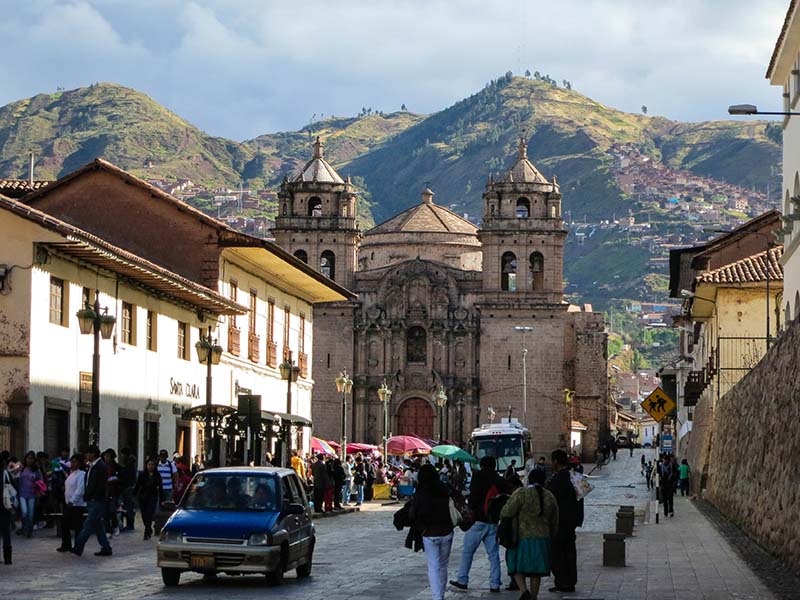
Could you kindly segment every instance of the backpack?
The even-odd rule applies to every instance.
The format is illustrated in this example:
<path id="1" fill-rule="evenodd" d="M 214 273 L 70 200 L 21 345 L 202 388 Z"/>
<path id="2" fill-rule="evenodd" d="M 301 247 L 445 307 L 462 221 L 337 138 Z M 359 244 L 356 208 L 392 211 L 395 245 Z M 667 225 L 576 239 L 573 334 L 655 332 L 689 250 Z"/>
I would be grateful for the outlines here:
<path id="1" fill-rule="evenodd" d="M 497 494 L 488 501 L 488 509 L 485 513 L 488 521 L 491 523 L 496 524 L 500 523 L 500 514 L 502 510 L 509 498 L 509 495 L 505 494 Z"/>
<path id="2" fill-rule="evenodd" d="M 492 484 L 487 491 L 483 504 L 483 511 L 484 515 L 488 518 L 489 513 L 490 503 L 492 499 L 499 495 L 499 490 L 495 484 Z M 491 521 L 489 522 L 497 523 L 497 521 Z"/>

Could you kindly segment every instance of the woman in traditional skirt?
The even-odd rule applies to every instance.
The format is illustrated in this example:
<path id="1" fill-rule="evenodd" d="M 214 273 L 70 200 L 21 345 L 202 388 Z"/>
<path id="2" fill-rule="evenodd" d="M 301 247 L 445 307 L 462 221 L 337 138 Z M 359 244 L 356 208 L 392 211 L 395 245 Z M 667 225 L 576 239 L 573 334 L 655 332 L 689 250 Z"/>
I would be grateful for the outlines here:
<path id="1" fill-rule="evenodd" d="M 556 499 L 551 492 L 544 488 L 545 474 L 543 470 L 535 469 L 530 472 L 527 488 L 518 488 L 507 501 L 500 514 L 500 518 L 514 518 L 517 523 L 517 545 L 507 550 L 506 557 L 508 572 L 514 579 L 522 593 L 520 600 L 529 600 L 537 597 L 541 578 L 550 575 L 550 539 L 555 535 L 558 524 L 558 507 Z M 530 579 L 530 590 L 526 586 L 526 577 Z"/>

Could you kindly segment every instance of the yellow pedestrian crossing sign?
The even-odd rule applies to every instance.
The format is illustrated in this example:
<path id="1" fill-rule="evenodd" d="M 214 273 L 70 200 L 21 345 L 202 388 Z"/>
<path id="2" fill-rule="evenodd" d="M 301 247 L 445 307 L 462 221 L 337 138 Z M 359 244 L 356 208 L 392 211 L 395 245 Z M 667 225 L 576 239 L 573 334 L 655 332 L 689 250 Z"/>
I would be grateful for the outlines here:
<path id="1" fill-rule="evenodd" d="M 676 404 L 674 400 L 665 393 L 661 387 L 657 387 L 642 403 L 642 408 L 657 422 L 659 422 L 676 408 Z"/>

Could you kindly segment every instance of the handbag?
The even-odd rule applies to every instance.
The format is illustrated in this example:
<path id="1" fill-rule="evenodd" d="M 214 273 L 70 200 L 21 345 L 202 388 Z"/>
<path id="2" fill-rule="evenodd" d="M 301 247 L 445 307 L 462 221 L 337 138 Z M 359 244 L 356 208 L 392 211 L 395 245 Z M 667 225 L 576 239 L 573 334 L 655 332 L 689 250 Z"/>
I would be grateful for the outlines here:
<path id="1" fill-rule="evenodd" d="M 11 482 L 10 477 L 7 471 L 3 471 L 3 506 L 8 511 L 12 511 L 16 509 L 18 501 L 18 494 L 16 489 Z"/>
<path id="2" fill-rule="evenodd" d="M 474 513 L 463 498 L 461 495 L 458 500 L 454 501 L 455 508 L 459 511 L 460 515 L 458 526 L 464 532 L 468 531 L 474 524 L 476 520 Z"/>
<path id="3" fill-rule="evenodd" d="M 43 496 L 47 493 L 47 485 L 43 479 L 38 479 L 34 481 L 33 487 L 36 497 L 39 498 Z"/>
<path id="4" fill-rule="evenodd" d="M 595 488 L 589 481 L 588 478 L 584 475 L 571 470 L 570 473 L 570 480 L 575 491 L 577 500 L 581 500 Z"/>
<path id="5" fill-rule="evenodd" d="M 454 528 L 460 524 L 461 520 L 461 514 L 457 508 L 453 499 L 454 498 L 450 498 L 448 504 L 451 522 Z"/>

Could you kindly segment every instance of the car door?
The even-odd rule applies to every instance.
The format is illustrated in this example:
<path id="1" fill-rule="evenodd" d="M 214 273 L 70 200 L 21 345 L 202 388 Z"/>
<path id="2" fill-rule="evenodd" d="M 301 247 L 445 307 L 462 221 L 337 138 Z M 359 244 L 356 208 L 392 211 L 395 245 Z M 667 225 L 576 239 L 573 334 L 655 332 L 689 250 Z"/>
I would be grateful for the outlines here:
<path id="1" fill-rule="evenodd" d="M 303 514 L 299 515 L 299 539 L 300 543 L 298 544 L 300 556 L 306 556 L 310 542 L 312 527 L 312 523 L 308 501 L 303 486 L 299 479 L 294 473 L 288 476 L 292 486 L 294 495 L 297 503 L 302 505 L 305 509 Z"/>
<path id="2" fill-rule="evenodd" d="M 286 513 L 290 504 L 294 504 L 299 503 L 289 475 L 281 477 L 281 484 L 283 495 L 283 505 L 284 509 L 283 526 L 287 531 L 289 539 L 289 552 L 288 561 L 291 563 L 297 560 L 301 554 L 300 543 L 301 522 L 300 515 Z"/>

